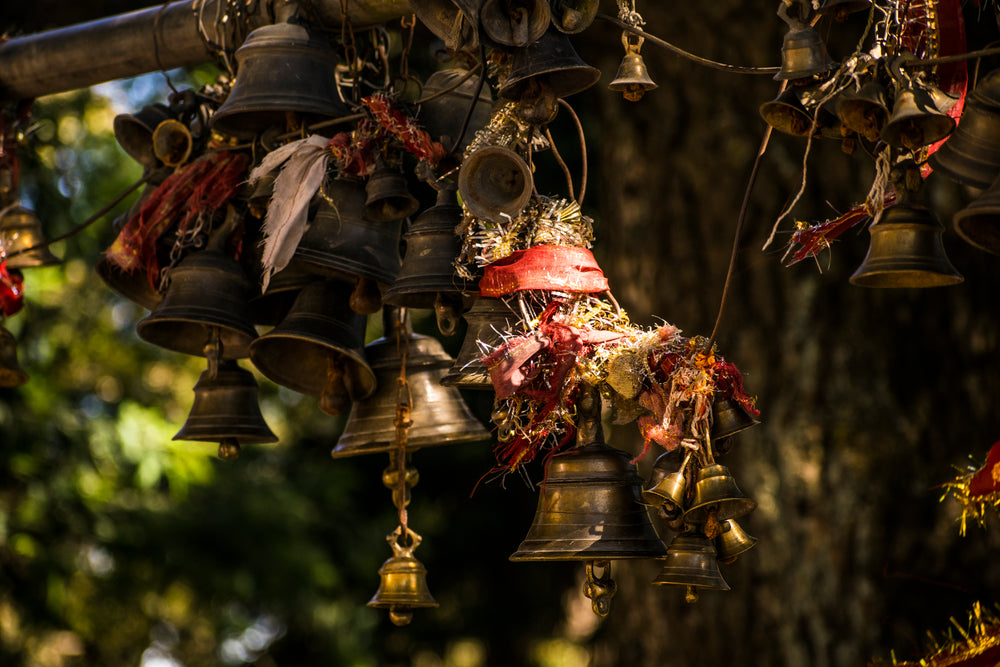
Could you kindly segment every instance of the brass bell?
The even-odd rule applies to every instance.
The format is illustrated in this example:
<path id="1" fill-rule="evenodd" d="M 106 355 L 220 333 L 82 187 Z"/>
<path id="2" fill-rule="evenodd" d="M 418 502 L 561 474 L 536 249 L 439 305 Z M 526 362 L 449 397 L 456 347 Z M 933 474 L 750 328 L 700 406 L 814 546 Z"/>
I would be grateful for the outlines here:
<path id="1" fill-rule="evenodd" d="M 854 94 L 848 93 L 842 96 L 836 107 L 837 113 L 842 123 L 848 128 L 872 142 L 878 141 L 882 129 L 889 120 L 889 111 L 886 100 L 887 96 L 884 86 L 875 81 L 868 81 Z"/>
<path id="2" fill-rule="evenodd" d="M 716 520 L 723 521 L 744 516 L 756 508 L 757 503 L 743 494 L 726 466 L 713 464 L 704 467 L 699 470 L 691 505 L 684 514 L 684 522 L 692 524 L 702 524 L 708 521 L 710 513 L 714 513 Z"/>
<path id="3" fill-rule="evenodd" d="M 885 210 L 879 222 L 869 227 L 870 245 L 865 259 L 850 278 L 850 283 L 858 286 L 879 288 L 926 287 L 947 286 L 961 283 L 964 279 L 951 263 L 945 252 L 942 240 L 944 228 L 940 221 L 927 207 L 907 202 L 900 202 Z"/>
<path id="4" fill-rule="evenodd" d="M 723 522 L 722 533 L 715 540 L 718 561 L 723 564 L 733 563 L 737 557 L 756 546 L 759 540 L 745 532 L 737 521 L 730 519 Z"/>
<path id="5" fill-rule="evenodd" d="M 783 38 L 781 70 L 773 77 L 777 81 L 802 79 L 825 73 L 837 68 L 839 64 L 831 59 L 827 52 L 825 43 L 813 27 L 793 17 L 788 16 L 786 6 L 781 4 L 777 14 L 788 24 L 788 30 Z"/>
<path id="6" fill-rule="evenodd" d="M 144 271 L 125 272 L 102 255 L 95 264 L 95 269 L 99 276 L 109 288 L 130 301 L 148 310 L 155 310 L 162 301 L 163 296 L 151 286 Z"/>
<path id="7" fill-rule="evenodd" d="M 953 224 L 956 231 L 966 242 L 980 249 L 990 253 L 1000 255 L 1000 200 L 1000 177 L 993 185 L 975 200 L 954 215 Z"/>
<path id="8" fill-rule="evenodd" d="M 287 113 L 299 113 L 304 124 L 346 115 L 346 108 L 338 93 L 336 76 L 337 56 L 329 42 L 319 34 L 302 25 L 282 22 L 263 26 L 252 31 L 234 55 L 239 68 L 232 91 L 210 120 L 211 128 L 220 133 L 241 138 L 250 138 L 269 127 L 287 128 Z"/>
<path id="9" fill-rule="evenodd" d="M 492 41 L 499 45 L 520 48 L 536 42 L 546 31 L 550 22 L 550 11 L 548 0 L 483 0 L 479 12 L 479 20 L 484 31 Z"/>
<path id="10" fill-rule="evenodd" d="M 320 407 L 330 415 L 346 412 L 350 400 L 362 400 L 372 395 L 376 388 L 375 375 L 365 358 L 363 347 L 366 318 L 352 311 L 348 304 L 351 286 L 339 281 L 327 280 L 314 282 L 302 288 L 285 318 L 274 328 L 254 341 L 250 348 L 250 358 L 260 372 L 276 383 L 307 395 L 321 397 Z"/>
<path id="11" fill-rule="evenodd" d="M 335 458 L 378 452 L 392 451 L 396 446 L 396 408 L 399 402 L 399 379 L 402 360 L 397 344 L 397 334 L 407 351 L 406 376 L 410 405 L 409 418 L 411 422 L 407 432 L 407 451 L 423 447 L 488 441 L 489 433 L 473 416 L 455 388 L 440 386 L 440 379 L 453 362 L 436 338 L 411 333 L 408 317 L 400 327 L 397 308 L 386 308 L 383 313 L 385 336 L 365 346 L 365 355 L 375 375 L 378 388 L 370 398 L 353 403 L 341 436 L 331 454 Z"/>
<path id="12" fill-rule="evenodd" d="M 412 619 L 412 610 L 416 608 L 431 608 L 439 606 L 429 591 L 426 579 L 427 570 L 420 561 L 413 556 L 413 552 L 420 543 L 421 537 L 411 530 L 406 529 L 411 543 L 405 546 L 400 543 L 401 527 L 387 537 L 394 555 L 386 560 L 379 569 L 380 585 L 367 606 L 388 609 L 391 621 L 394 625 L 401 626 L 410 623 Z"/>
<path id="13" fill-rule="evenodd" d="M 643 38 L 623 33 L 622 41 L 626 51 L 615 78 L 607 87 L 613 91 L 621 92 L 627 101 L 639 101 L 646 91 L 657 88 L 657 84 L 649 77 L 646 66 L 640 52 Z"/>
<path id="14" fill-rule="evenodd" d="M 846 21 L 848 14 L 870 10 L 872 6 L 871 0 L 825 0 L 817 10 L 819 14 L 832 16 L 838 21 Z"/>
<path id="15" fill-rule="evenodd" d="M 23 385 L 30 379 L 19 364 L 17 356 L 17 341 L 13 334 L 0 324 L 0 388 L 11 388 Z"/>
<path id="16" fill-rule="evenodd" d="M 260 411 L 257 398 L 258 386 L 251 373 L 243 368 L 234 360 L 217 363 L 210 359 L 208 369 L 202 372 L 194 388 L 195 399 L 186 422 L 173 439 L 212 442 L 220 442 L 220 458 L 233 458 L 234 449 L 237 455 L 241 444 L 276 443 L 277 438 L 267 425 Z"/>
<path id="17" fill-rule="evenodd" d="M 713 403 L 712 414 L 711 441 L 715 441 L 727 438 L 760 423 L 760 420 L 755 417 L 739 402 L 732 398 L 725 398 L 717 396 Z"/>
<path id="18" fill-rule="evenodd" d="M 897 93 L 892 114 L 881 131 L 881 139 L 894 148 L 904 148 L 912 151 L 936 142 L 948 136 L 956 126 L 954 119 L 937 109 L 930 94 L 921 88 L 911 86 Z"/>
<path id="19" fill-rule="evenodd" d="M 794 136 L 808 136 L 813 124 L 813 117 L 805 108 L 798 98 L 794 89 L 790 88 L 781 93 L 773 100 L 762 104 L 759 109 L 759 113 L 768 125 L 780 132 Z"/>
<path id="20" fill-rule="evenodd" d="M 597 14 L 599 7 L 599 0 L 553 0 L 551 8 L 551 18 L 553 26 L 562 33 L 575 34 L 582 32 L 591 25 Z"/>
<path id="21" fill-rule="evenodd" d="M 381 223 L 397 221 L 407 217 L 416 212 L 420 205 L 418 200 L 410 194 L 407 188 L 406 180 L 403 174 L 397 169 L 382 165 L 373 172 L 366 185 L 366 193 L 367 197 L 364 207 L 364 217 L 369 220 Z"/>
<path id="22" fill-rule="evenodd" d="M 423 87 L 423 96 L 429 99 L 421 104 L 420 121 L 424 128 L 437 140 L 450 149 L 458 139 L 480 82 L 476 76 L 470 77 L 456 87 L 456 82 L 468 74 L 468 70 L 453 68 L 436 71 L 428 77 Z M 489 85 L 484 82 L 477 99 L 461 142 L 454 150 L 457 154 L 462 155 L 479 130 L 489 122 L 493 103 L 492 95 Z"/>
<path id="23" fill-rule="evenodd" d="M 659 456 L 654 464 L 649 485 L 641 493 L 644 504 L 660 508 L 664 518 L 672 521 L 678 518 L 683 514 L 687 504 L 686 499 L 687 483 L 686 470 L 691 457 L 689 450 L 680 467 L 672 472 L 667 472 L 671 467 L 671 453 L 665 453 Z"/>
<path id="24" fill-rule="evenodd" d="M 957 127 L 952 135 L 930 156 L 929 161 L 935 172 L 940 173 L 958 183 L 980 189 L 987 189 L 1000 173 L 1000 70 L 996 70 L 985 77 L 972 94 L 968 96 Z"/>
<path id="25" fill-rule="evenodd" d="M 524 330 L 524 325 L 519 315 L 501 298 L 477 297 L 470 310 L 462 315 L 467 323 L 466 335 L 455 361 L 448 373 L 441 380 L 441 384 L 465 389 L 480 390 L 494 390 L 489 372 L 481 360 L 485 353 L 484 348 L 488 351 L 503 343 L 503 333 L 521 334 Z"/>
<path id="26" fill-rule="evenodd" d="M 158 126 L 164 121 L 171 119 L 173 115 L 168 107 L 162 104 L 153 104 L 145 106 L 139 111 L 133 114 L 118 114 L 113 121 L 113 128 L 114 134 L 119 144 L 126 153 L 146 169 L 155 168 L 159 162 L 154 150 L 153 141 L 153 134 Z"/>
<path id="27" fill-rule="evenodd" d="M 463 202 L 472 214 L 482 219 L 501 223 L 518 216 L 528 204 L 533 190 L 533 179 L 530 168 L 525 160 L 514 151 L 504 147 L 487 145 L 478 149 L 464 159 L 459 173 L 458 186 Z"/>
<path id="28" fill-rule="evenodd" d="M 478 29 L 480 0 L 409 0 L 409 6 L 423 25 L 444 42 L 447 51 L 475 50 L 479 48 Z"/>
<path id="29" fill-rule="evenodd" d="M 62 262 L 50 252 L 47 246 L 35 247 L 45 243 L 41 220 L 32 210 L 19 205 L 12 205 L 0 210 L 0 258 L 6 258 L 6 266 L 10 269 L 22 269 L 53 265 Z"/>
<path id="30" fill-rule="evenodd" d="M 600 71 L 581 60 L 566 35 L 549 29 L 535 43 L 515 51 L 512 58 L 511 71 L 498 92 L 502 99 L 525 102 L 526 98 L 543 97 L 547 94 L 557 98 L 563 98 L 587 89 L 597 82 L 600 77 Z"/>
<path id="31" fill-rule="evenodd" d="M 605 445 L 600 419 L 600 395 L 595 387 L 583 387 L 577 403 L 577 447 L 550 458 L 545 479 L 541 486 L 535 518 L 525 538 L 510 560 L 521 561 L 575 560 L 582 561 L 634 558 L 652 558 L 664 555 L 665 549 L 650 521 L 646 508 L 640 501 L 641 481 L 627 453 Z"/>
<path id="32" fill-rule="evenodd" d="M 191 153 L 193 143 L 190 130 L 186 125 L 175 119 L 168 119 L 161 122 L 154 131 L 152 137 L 153 151 L 157 159 L 167 166 L 172 167 L 180 166 L 186 162 Z"/>
<path id="33" fill-rule="evenodd" d="M 304 263 L 294 257 L 284 269 L 273 274 L 268 284 L 266 291 L 250 299 L 249 306 L 252 321 L 256 324 L 268 326 L 277 326 L 287 315 L 303 287 L 317 280 L 316 275 L 304 267 Z"/>
<path id="34" fill-rule="evenodd" d="M 671 543 L 663 560 L 663 567 L 660 573 L 652 583 L 656 585 L 677 585 L 687 587 L 686 601 L 692 603 L 698 599 L 695 589 L 730 590 L 730 586 L 723 578 L 719 569 L 716 549 L 708 538 L 694 530 L 677 535 Z"/>

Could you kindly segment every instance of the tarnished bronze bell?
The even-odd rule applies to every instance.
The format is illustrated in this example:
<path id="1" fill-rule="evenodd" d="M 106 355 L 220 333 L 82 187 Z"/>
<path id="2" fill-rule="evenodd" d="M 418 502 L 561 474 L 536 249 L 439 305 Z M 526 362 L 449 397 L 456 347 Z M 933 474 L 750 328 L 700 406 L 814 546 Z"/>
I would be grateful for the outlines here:
<path id="1" fill-rule="evenodd" d="M 13 334 L 0 324 L 0 388 L 11 388 L 23 385 L 29 380 L 27 373 L 23 370 L 18 361 L 17 354 L 17 341 Z"/>
<path id="2" fill-rule="evenodd" d="M 704 467 L 699 470 L 691 505 L 684 514 L 684 522 L 692 524 L 703 524 L 708 520 L 710 513 L 714 513 L 716 520 L 723 521 L 743 516 L 756 509 L 757 503 L 743 494 L 726 466 L 713 464 Z"/>
<path id="3" fill-rule="evenodd" d="M 162 104 L 154 104 L 145 106 L 134 114 L 118 114 L 113 121 L 113 130 L 118 143 L 125 152 L 145 168 L 149 169 L 157 166 L 159 162 L 154 150 L 153 141 L 153 134 L 156 129 L 163 121 L 173 118 L 173 114 L 167 106 Z"/>
<path id="4" fill-rule="evenodd" d="M 533 178 L 527 162 L 516 152 L 504 147 L 487 145 L 476 150 L 464 159 L 459 173 L 458 186 L 463 202 L 472 214 L 481 219 L 502 223 L 520 214 L 529 202 L 533 188 Z"/>
<path id="5" fill-rule="evenodd" d="M 852 13 L 869 10 L 872 6 L 871 0 L 825 0 L 818 9 L 819 14 L 832 16 L 838 21 L 844 21 Z"/>
<path id="6" fill-rule="evenodd" d="M 930 156 L 929 161 L 935 172 L 940 173 L 958 183 L 980 189 L 987 189 L 1000 173 L 1000 70 L 995 70 L 985 77 L 972 94 L 968 96 L 957 127 L 951 136 Z"/>
<path id="7" fill-rule="evenodd" d="M 450 150 L 458 139 L 470 109 L 474 102 L 473 109 L 460 144 L 453 149 L 461 156 L 474 138 L 476 133 L 488 123 L 492 110 L 493 100 L 490 86 L 484 82 L 477 99 L 475 97 L 479 82 L 479 76 L 470 76 L 455 87 L 457 82 L 468 75 L 468 70 L 454 68 L 437 71 L 430 75 L 424 84 L 422 97 L 429 99 L 421 104 L 419 119 L 423 127 L 437 140 Z"/>
<path id="8" fill-rule="evenodd" d="M 780 71 L 773 77 L 777 81 L 802 79 L 825 73 L 837 68 L 839 64 L 831 59 L 827 52 L 825 43 L 813 27 L 803 22 L 786 15 L 782 17 L 789 27 L 783 39 Z M 779 15 L 783 14 L 779 9 Z"/>
<path id="9" fill-rule="evenodd" d="M 676 536 L 671 543 L 663 560 L 663 567 L 660 573 L 652 583 L 656 585 L 672 585 L 685 586 L 687 590 L 686 600 L 690 603 L 697 600 L 696 589 L 723 590 L 731 590 L 719 571 L 716 548 L 708 538 L 696 531 L 689 531 Z"/>
<path id="10" fill-rule="evenodd" d="M 712 418 L 711 439 L 715 441 L 730 437 L 735 434 L 759 424 L 760 420 L 751 414 L 740 402 L 730 398 L 723 398 L 717 396 L 712 406 Z"/>
<path id="11" fill-rule="evenodd" d="M 150 311 L 156 309 L 163 299 L 163 295 L 157 292 L 150 284 L 145 271 L 141 270 L 126 272 L 110 262 L 107 257 L 101 256 L 95 266 L 95 270 L 107 286 L 120 295 L 132 302 Z"/>
<path id="12" fill-rule="evenodd" d="M 450 51 L 473 50 L 479 47 L 478 29 L 479 19 L 479 10 L 482 0 L 409 0 L 409 6 L 423 25 L 444 42 L 446 49 Z"/>
<path id="13" fill-rule="evenodd" d="M 645 92 L 657 88 L 657 84 L 650 78 L 644 61 L 640 53 L 640 49 L 643 39 L 623 33 L 622 40 L 626 53 L 619 67 L 615 79 L 607 86 L 610 90 L 622 93 L 625 99 L 629 101 L 637 101 L 642 98 Z"/>
<path id="14" fill-rule="evenodd" d="M 482 0 L 479 11 L 480 24 L 488 37 L 498 45 L 521 48 L 536 42 L 546 31 L 550 22 L 550 11 L 548 0 Z"/>
<path id="15" fill-rule="evenodd" d="M 512 60 L 510 73 L 499 90 L 499 96 L 504 99 L 525 102 L 527 98 L 542 97 L 550 94 L 555 98 L 563 98 L 582 91 L 594 85 L 600 77 L 600 71 L 584 62 L 578 55 L 566 35 L 550 29 L 535 43 L 515 51 Z"/>
<path id="16" fill-rule="evenodd" d="M 194 388 L 195 399 L 186 422 L 173 439 L 223 443 L 220 453 L 222 458 L 232 458 L 232 444 L 238 454 L 239 445 L 276 442 L 277 438 L 267 425 L 260 411 L 258 400 L 258 385 L 250 372 L 241 368 L 236 360 L 224 361 L 214 365 L 210 359 L 208 370 L 202 372 Z"/>
<path id="17" fill-rule="evenodd" d="M 839 117 L 844 126 L 873 142 L 878 141 L 882 129 L 889 120 L 889 110 L 887 104 L 887 95 L 884 87 L 876 81 L 868 81 L 855 93 L 845 93 L 838 102 L 836 108 Z"/>
<path id="18" fill-rule="evenodd" d="M 599 0 L 552 0 L 551 7 L 551 18 L 553 26 L 562 33 L 575 34 L 582 32 L 591 25 L 597 14 L 599 7 Z"/>
<path id="19" fill-rule="evenodd" d="M 730 519 L 723 522 L 722 532 L 714 541 L 717 552 L 718 562 L 728 564 L 735 561 L 737 557 L 753 548 L 759 540 L 745 532 L 737 521 Z"/>
<path id="20" fill-rule="evenodd" d="M 405 366 L 410 425 L 407 431 L 407 450 L 414 450 L 425 447 L 487 441 L 490 436 L 486 429 L 473 416 L 455 388 L 442 386 L 439 382 L 453 361 L 437 339 L 412 333 L 407 317 L 403 326 L 399 325 L 397 308 L 385 308 L 383 316 L 385 336 L 365 346 L 366 357 L 375 374 L 378 388 L 370 398 L 353 403 L 342 433 L 332 453 L 334 458 L 394 450 L 396 446 L 396 409 L 400 399 L 398 382 L 402 361 L 399 346 L 407 353 Z"/>
<path id="21" fill-rule="evenodd" d="M 316 275 L 304 267 L 304 263 L 294 257 L 287 266 L 271 276 L 267 289 L 262 293 L 251 298 L 249 304 L 251 319 L 256 324 L 267 326 L 277 326 L 287 315 L 303 287 L 318 280 Z"/>
<path id="22" fill-rule="evenodd" d="M 260 372 L 276 383 L 307 395 L 320 397 L 320 408 L 329 414 L 347 412 L 349 401 L 366 399 L 377 389 L 375 376 L 365 357 L 363 348 L 366 318 L 352 311 L 348 304 L 352 286 L 339 280 L 315 281 L 302 288 L 286 317 L 273 329 L 255 340 L 250 347 L 250 358 Z"/>
<path id="23" fill-rule="evenodd" d="M 686 508 L 687 477 L 686 470 L 691 457 L 690 451 L 685 457 L 679 468 L 674 469 L 676 465 L 671 463 L 673 458 L 668 452 L 659 456 L 654 464 L 652 473 L 648 486 L 641 492 L 642 499 L 645 504 L 659 508 L 666 519 L 675 520 L 683 514 Z"/>
<path id="24" fill-rule="evenodd" d="M 375 170 L 366 184 L 366 199 L 364 207 L 364 217 L 370 221 L 382 223 L 398 221 L 411 215 L 419 209 L 419 201 L 411 195 L 407 187 L 406 179 L 400 170 L 383 165 Z"/>
<path id="25" fill-rule="evenodd" d="M 894 148 L 904 148 L 912 151 L 936 142 L 948 136 L 956 126 L 954 119 L 938 110 L 929 94 L 924 89 L 911 86 L 897 92 L 892 114 L 880 132 L 881 139 Z"/>
<path id="26" fill-rule="evenodd" d="M 471 308 L 463 316 L 467 323 L 467 330 L 465 338 L 454 363 L 448 373 L 440 380 L 443 385 L 475 390 L 493 390 L 489 372 L 481 360 L 483 355 L 503 343 L 502 334 L 507 333 L 516 335 L 524 332 L 524 325 L 520 316 L 500 298 L 477 297 Z"/>
<path id="27" fill-rule="evenodd" d="M 964 279 L 951 263 L 945 252 L 942 239 L 944 227 L 931 210 L 924 206 L 907 202 L 900 202 L 885 210 L 879 221 L 869 227 L 870 245 L 864 261 L 850 278 L 850 283 L 857 286 L 879 288 L 928 287 L 947 286 L 961 283 Z"/>
<path id="28" fill-rule="evenodd" d="M 780 132 L 794 136 L 808 136 L 812 127 L 813 121 L 812 115 L 808 112 L 797 97 L 795 89 L 789 88 L 782 92 L 776 99 L 762 104 L 759 109 L 759 113 L 768 125 Z"/>
<path id="29" fill-rule="evenodd" d="M 979 197 L 954 215 L 953 224 L 956 231 L 966 242 L 978 248 L 994 254 L 1000 255 L 1000 176 L 994 184 Z"/>
<path id="30" fill-rule="evenodd" d="M 153 152 L 158 160 L 167 166 L 176 167 L 185 163 L 191 154 L 193 143 L 191 132 L 187 126 L 175 119 L 167 119 L 158 124 L 152 135 Z"/>
<path id="31" fill-rule="evenodd" d="M 658 536 L 640 499 L 641 481 L 627 453 L 605 445 L 600 419 L 601 409 L 600 393 L 594 387 L 583 386 L 577 404 L 577 448 L 553 456 L 548 465 L 546 477 L 541 486 L 536 514 L 526 537 L 510 560 L 515 561 L 576 560 L 590 561 L 594 560 L 657 557 L 665 554 L 665 548 Z"/>
<path id="32" fill-rule="evenodd" d="M 213 115 L 210 122 L 213 130 L 234 137 L 249 138 L 271 126 L 287 128 L 287 113 L 297 113 L 304 124 L 345 115 L 347 110 L 338 93 L 336 79 L 337 56 L 330 43 L 319 34 L 302 25 L 283 22 L 263 26 L 252 31 L 234 55 L 238 65 L 238 74 L 228 98 Z"/>
<path id="33" fill-rule="evenodd" d="M 420 537 L 412 531 L 407 532 L 411 536 L 409 545 L 401 545 L 399 537 L 401 531 L 398 529 L 387 538 L 393 551 L 393 556 L 386 560 L 379 570 L 380 584 L 375 594 L 367 604 L 371 607 L 388 609 L 392 623 L 399 626 L 408 624 L 412 619 L 412 610 L 418 608 L 431 608 L 439 606 L 429 591 L 426 579 L 427 571 L 421 562 L 412 554 L 420 542 Z"/>
<path id="34" fill-rule="evenodd" d="M 47 246 L 41 245 L 45 243 L 41 220 L 32 210 L 19 205 L 12 205 L 2 210 L 0 220 L 0 259 L 5 257 L 7 267 L 13 269 L 22 269 L 53 265 L 62 262 L 50 252 Z"/>

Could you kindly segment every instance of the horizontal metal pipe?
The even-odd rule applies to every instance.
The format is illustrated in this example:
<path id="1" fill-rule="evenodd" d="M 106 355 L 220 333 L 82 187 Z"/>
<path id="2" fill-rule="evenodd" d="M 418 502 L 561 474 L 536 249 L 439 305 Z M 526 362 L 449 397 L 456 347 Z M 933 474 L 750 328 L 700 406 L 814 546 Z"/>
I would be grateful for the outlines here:
<path id="1" fill-rule="evenodd" d="M 212 60 L 214 56 L 206 46 L 199 32 L 194 0 L 185 0 L 16 38 L 0 44 L 0 101 L 17 101 L 90 86 L 107 81 L 135 76 L 149 72 L 198 64 Z M 412 12 L 406 0 L 346 0 L 347 14 L 353 27 L 376 25 Z M 313 0 L 308 3 L 307 14 L 320 20 L 326 26 L 339 26 L 341 22 L 341 0 Z M 214 42 L 218 43 L 212 24 L 217 0 L 206 0 L 203 26 Z M 256 11 L 248 17 L 251 27 L 258 27 L 270 22 L 260 3 L 253 3 Z"/>

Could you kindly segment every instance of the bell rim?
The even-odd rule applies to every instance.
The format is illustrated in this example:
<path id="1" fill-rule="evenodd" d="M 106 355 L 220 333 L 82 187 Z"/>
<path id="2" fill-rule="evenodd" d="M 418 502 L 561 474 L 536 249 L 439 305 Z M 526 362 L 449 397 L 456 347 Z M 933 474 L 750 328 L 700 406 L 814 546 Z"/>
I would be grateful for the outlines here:
<path id="1" fill-rule="evenodd" d="M 332 352 L 353 362 L 347 372 L 351 374 L 356 386 L 361 391 L 351 400 L 363 400 L 371 396 L 377 388 L 377 380 L 374 373 L 369 366 L 361 350 L 336 348 L 329 346 L 328 342 L 300 335 L 272 331 L 257 338 L 250 346 L 249 357 L 256 368 L 266 377 L 273 382 L 303 394 L 315 397 L 320 396 L 325 385 L 325 378 L 321 378 L 313 383 L 300 382 L 275 370 L 275 366 L 263 361 L 266 357 L 261 350 L 264 345 L 269 346 L 273 343 L 286 343 L 290 342 L 307 343 L 324 352 Z"/>

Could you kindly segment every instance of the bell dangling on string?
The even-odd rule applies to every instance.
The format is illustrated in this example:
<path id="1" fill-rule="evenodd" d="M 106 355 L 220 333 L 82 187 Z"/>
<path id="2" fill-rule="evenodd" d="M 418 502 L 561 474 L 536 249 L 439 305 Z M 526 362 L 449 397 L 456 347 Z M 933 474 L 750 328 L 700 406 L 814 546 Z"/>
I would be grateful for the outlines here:
<path id="1" fill-rule="evenodd" d="M 843 125 L 872 142 L 878 141 L 882 130 L 889 118 L 889 111 L 886 100 L 887 96 L 884 86 L 875 81 L 869 81 L 863 85 L 857 93 L 845 93 L 837 103 L 836 110 Z"/>
<path id="2" fill-rule="evenodd" d="M 487 36 L 498 45 L 520 48 L 528 46 L 538 40 L 546 31 L 550 23 L 550 11 L 548 0 L 483 0 L 479 10 L 479 21 Z"/>
<path id="3" fill-rule="evenodd" d="M 420 536 L 410 529 L 406 529 L 409 545 L 401 545 L 402 526 L 387 537 L 394 556 L 386 560 L 379 569 L 380 585 L 367 606 L 388 609 L 391 621 L 394 625 L 401 626 L 410 624 L 414 608 L 431 608 L 439 606 L 429 591 L 426 579 L 427 571 L 421 562 L 412 555 L 421 540 Z"/>
<path id="4" fill-rule="evenodd" d="M 352 311 L 348 303 L 352 286 L 339 281 L 327 280 L 314 282 L 302 288 L 285 318 L 274 328 L 254 341 L 250 348 L 250 358 L 259 371 L 274 382 L 304 394 L 320 398 L 320 408 L 329 415 L 347 412 L 350 401 L 362 400 L 372 395 L 376 388 L 376 378 L 365 357 L 363 348 L 366 318 Z"/>
<path id="5" fill-rule="evenodd" d="M 732 519 L 722 522 L 722 533 L 714 539 L 718 561 L 723 564 L 729 564 L 735 561 L 737 557 L 750 550 L 758 543 L 758 539 L 746 533 L 742 528 L 739 523 Z"/>
<path id="6" fill-rule="evenodd" d="M 488 84 L 484 82 L 477 99 L 476 92 L 479 87 L 479 75 L 468 76 L 461 84 L 457 82 L 469 74 L 468 70 L 453 68 L 436 71 L 428 77 L 423 86 L 423 96 L 432 98 L 421 104 L 420 122 L 433 138 L 450 150 L 458 139 L 475 97 L 474 107 L 461 142 L 454 150 L 458 155 L 462 155 L 475 136 L 489 121 L 493 103 L 492 93 Z"/>
<path id="7" fill-rule="evenodd" d="M 364 208 L 364 217 L 371 221 L 380 223 L 397 221 L 410 216 L 418 210 L 420 203 L 408 190 L 405 177 L 399 169 L 394 169 L 386 165 L 376 168 L 366 184 L 366 200 Z"/>
<path id="8" fill-rule="evenodd" d="M 173 115 L 168 107 L 162 104 L 154 104 L 145 106 L 139 111 L 133 114 L 118 114 L 113 121 L 113 132 L 119 144 L 124 151 L 137 162 L 146 169 L 153 169 L 160 163 L 153 146 L 153 134 L 158 126 L 164 121 L 172 119 Z"/>
<path id="9" fill-rule="evenodd" d="M 938 110 L 930 94 L 922 88 L 911 86 L 897 92 L 892 114 L 882 129 L 880 135 L 882 140 L 892 147 L 914 151 L 922 147 L 936 142 L 948 136 L 956 126 L 954 119 Z"/>
<path id="10" fill-rule="evenodd" d="M 808 136 L 813 124 L 813 117 L 805 108 L 798 98 L 794 89 L 790 88 L 782 92 L 776 99 L 762 104 L 759 109 L 760 114 L 767 124 L 777 131 L 794 136 Z"/>
<path id="11" fill-rule="evenodd" d="M 7 269 L 24 269 L 58 264 L 62 261 L 54 256 L 44 244 L 45 240 L 40 219 L 32 210 L 19 205 L 12 205 L 0 211 L 0 258 L 5 258 Z"/>
<path id="12" fill-rule="evenodd" d="M 494 390 L 489 372 L 481 358 L 487 353 L 503 343 L 503 333 L 517 335 L 524 332 L 524 325 L 519 315 L 501 298 L 477 297 L 470 310 L 462 315 L 467 323 L 466 335 L 455 361 L 448 373 L 441 380 L 442 385 L 475 390 Z"/>
<path id="13" fill-rule="evenodd" d="M 994 70 L 979 83 L 974 92 L 968 96 L 957 127 L 951 136 L 930 156 L 929 162 L 935 171 L 961 184 L 980 189 L 987 189 L 1000 173 L 1000 70 Z"/>
<path id="14" fill-rule="evenodd" d="M 641 495 L 643 502 L 648 505 L 659 508 L 664 518 L 672 521 L 678 518 L 683 514 L 687 504 L 687 481 L 686 470 L 692 454 L 688 451 L 679 468 L 671 471 L 673 458 L 670 453 L 661 454 L 654 463 L 653 470 L 648 486 L 642 490 Z"/>
<path id="15" fill-rule="evenodd" d="M 626 51 L 615 78 L 607 87 L 611 90 L 622 93 L 624 98 L 629 101 L 637 101 L 641 99 L 645 92 L 657 88 L 657 84 L 650 77 L 640 51 L 643 39 L 623 32 L 622 41 Z"/>
<path id="16" fill-rule="evenodd" d="M 554 27 L 561 32 L 569 34 L 578 34 L 590 26 L 596 17 L 599 7 L 599 0 L 551 0 L 551 20 Z"/>
<path id="17" fill-rule="evenodd" d="M 437 339 L 413 333 L 406 315 L 401 326 L 397 308 L 385 308 L 383 315 L 385 336 L 365 346 L 365 355 L 375 374 L 378 388 L 372 396 L 353 404 L 342 433 L 331 455 L 335 458 L 395 450 L 396 444 L 396 409 L 399 402 L 399 383 L 402 360 L 397 344 L 397 336 L 407 355 L 405 369 L 410 425 L 407 431 L 407 451 L 432 446 L 488 441 L 490 437 L 485 427 L 474 418 L 456 388 L 441 386 L 440 379 L 453 362 Z"/>
<path id="18" fill-rule="evenodd" d="M 247 139 L 272 126 L 287 130 L 289 114 L 298 114 L 304 124 L 346 115 L 346 108 L 338 93 L 336 72 L 337 56 L 330 44 L 320 33 L 311 31 L 303 25 L 282 22 L 263 26 L 252 31 L 234 55 L 238 65 L 238 73 L 229 96 L 211 118 L 212 129 L 223 134 Z"/>
<path id="19" fill-rule="evenodd" d="M 0 388 L 11 388 L 21 386 L 29 380 L 27 373 L 23 370 L 18 361 L 17 354 L 17 341 L 13 334 L 0 324 Z"/>
<path id="20" fill-rule="evenodd" d="M 660 573 L 652 583 L 656 585 L 674 585 L 686 587 L 686 601 L 691 604 L 699 598 L 695 589 L 730 590 L 730 586 L 723 578 L 719 569 L 716 549 L 711 540 L 697 531 L 689 531 L 676 536 L 671 543 L 663 560 L 663 567 Z"/>
<path id="21" fill-rule="evenodd" d="M 738 401 L 732 398 L 724 398 L 717 396 L 713 403 L 712 414 L 711 441 L 715 441 L 728 438 L 742 431 L 759 424 L 760 420 L 755 417 Z"/>
<path id="22" fill-rule="evenodd" d="M 777 14 L 788 24 L 788 30 L 784 36 L 781 52 L 781 69 L 773 78 L 779 81 L 804 79 L 836 69 L 839 65 L 828 56 L 824 41 L 813 27 L 793 17 L 788 16 L 786 4 L 781 4 Z"/>
<path id="23" fill-rule="evenodd" d="M 718 464 L 704 466 L 699 470 L 691 504 L 684 515 L 684 522 L 691 524 L 705 524 L 713 514 L 716 521 L 738 518 L 752 512 L 758 504 L 743 494 L 726 466 Z"/>
<path id="24" fill-rule="evenodd" d="M 533 178 L 527 162 L 516 152 L 504 147 L 487 145 L 476 150 L 464 159 L 459 173 L 458 188 L 465 205 L 474 216 L 485 220 L 500 223 L 518 216 L 528 204 L 533 190 Z"/>

